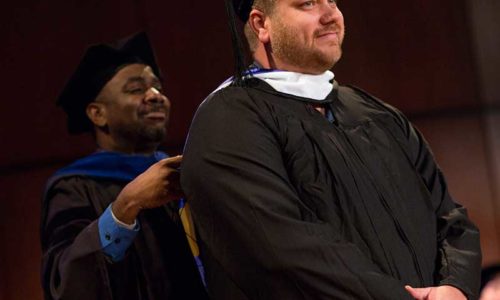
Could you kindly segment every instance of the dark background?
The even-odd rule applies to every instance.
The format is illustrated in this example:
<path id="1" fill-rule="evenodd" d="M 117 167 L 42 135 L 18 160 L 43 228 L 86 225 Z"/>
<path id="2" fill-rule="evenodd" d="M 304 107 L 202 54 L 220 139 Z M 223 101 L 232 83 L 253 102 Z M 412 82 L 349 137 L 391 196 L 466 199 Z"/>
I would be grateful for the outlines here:
<path id="1" fill-rule="evenodd" d="M 90 136 L 69 136 L 66 131 L 64 113 L 54 105 L 57 95 L 75 67 L 88 44 L 116 40 L 142 29 L 146 29 L 156 49 L 158 59 L 165 76 L 165 88 L 173 106 L 168 138 L 164 146 L 172 154 L 177 154 L 182 148 L 194 110 L 209 92 L 229 76 L 232 70 L 232 56 L 222 0 L 200 1 L 131 0 L 85 1 L 66 0 L 62 1 L 10 1 L 0 7 L 0 70 L 1 74 L 0 129 L 0 299 L 42 299 L 39 278 L 40 252 L 38 231 L 41 195 L 46 178 L 58 168 L 94 150 L 95 146 Z M 500 260 L 500 116 L 499 112 L 500 88 L 498 83 L 500 66 L 500 2 L 495 0 L 419 0 L 399 1 L 346 0 L 339 3 L 346 20 L 347 31 L 343 59 L 333 70 L 340 83 L 360 86 L 406 113 L 428 139 L 439 163 L 447 176 L 450 189 L 456 200 L 469 208 L 470 216 L 480 226 L 485 265 Z"/>

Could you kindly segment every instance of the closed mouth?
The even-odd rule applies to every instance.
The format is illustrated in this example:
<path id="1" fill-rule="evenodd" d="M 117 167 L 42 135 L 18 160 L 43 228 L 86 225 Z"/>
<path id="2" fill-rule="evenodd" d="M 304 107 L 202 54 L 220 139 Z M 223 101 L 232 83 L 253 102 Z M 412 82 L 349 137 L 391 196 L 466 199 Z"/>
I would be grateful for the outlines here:
<path id="1" fill-rule="evenodd" d="M 155 111 L 151 112 L 144 114 L 144 117 L 148 119 L 161 120 L 167 119 L 166 118 L 166 113 L 162 111 Z"/>
<path id="2" fill-rule="evenodd" d="M 323 37 L 333 35 L 338 35 L 338 32 L 334 31 L 326 31 L 328 32 L 323 32 L 318 34 L 317 36 L 319 37 Z"/>

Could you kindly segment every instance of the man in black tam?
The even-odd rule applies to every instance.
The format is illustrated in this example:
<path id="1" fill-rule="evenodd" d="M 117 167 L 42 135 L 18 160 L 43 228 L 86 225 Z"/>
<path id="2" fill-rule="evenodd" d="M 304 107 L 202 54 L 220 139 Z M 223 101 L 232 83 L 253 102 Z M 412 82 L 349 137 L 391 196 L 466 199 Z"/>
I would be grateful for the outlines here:
<path id="1" fill-rule="evenodd" d="M 69 131 L 74 134 L 89 132 L 94 134 L 98 148 L 96 152 L 58 171 L 49 179 L 43 199 L 41 220 L 42 264 L 42 283 L 46 299 L 103 299 L 206 299 L 206 293 L 179 219 L 176 202 L 181 196 L 178 167 L 183 157 L 170 157 L 156 149 L 165 138 L 171 102 L 163 93 L 160 74 L 151 46 L 145 33 L 139 33 L 121 42 L 111 45 L 104 44 L 92 46 L 87 50 L 75 72 L 66 85 L 57 102 L 67 113 Z"/>
<path id="2" fill-rule="evenodd" d="M 249 68 L 241 65 L 239 37 L 233 36 L 237 60 L 237 73 L 234 79 L 226 81 L 201 104 L 192 123 L 182 165 L 181 184 L 192 207 L 193 217 L 198 230 L 209 293 L 215 299 L 447 299 L 476 299 L 478 290 L 481 256 L 478 231 L 467 216 L 465 208 L 454 202 L 448 192 L 444 178 L 422 136 L 399 111 L 359 89 L 339 85 L 330 70 L 341 57 L 341 47 L 344 36 L 344 19 L 335 0 L 300 1 L 292 0 L 235 0 L 228 2 L 230 17 L 236 14 L 244 24 L 244 32 L 254 62 Z M 233 33 L 237 33 L 233 19 Z"/>

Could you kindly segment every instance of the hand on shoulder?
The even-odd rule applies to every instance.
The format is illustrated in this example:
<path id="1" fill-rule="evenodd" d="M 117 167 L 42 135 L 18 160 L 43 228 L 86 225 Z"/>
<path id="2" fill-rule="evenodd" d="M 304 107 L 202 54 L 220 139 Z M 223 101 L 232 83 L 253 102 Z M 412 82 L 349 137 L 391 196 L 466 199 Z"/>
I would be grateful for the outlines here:
<path id="1" fill-rule="evenodd" d="M 143 209 L 153 208 L 158 207 L 172 201 L 180 199 L 184 196 L 180 186 L 180 173 L 178 169 L 182 161 L 182 155 L 177 156 L 164 159 L 154 164 L 128 184 L 123 189 L 117 197 L 112 207 L 114 215 L 121 221 L 128 224 L 133 223 L 139 212 Z"/>

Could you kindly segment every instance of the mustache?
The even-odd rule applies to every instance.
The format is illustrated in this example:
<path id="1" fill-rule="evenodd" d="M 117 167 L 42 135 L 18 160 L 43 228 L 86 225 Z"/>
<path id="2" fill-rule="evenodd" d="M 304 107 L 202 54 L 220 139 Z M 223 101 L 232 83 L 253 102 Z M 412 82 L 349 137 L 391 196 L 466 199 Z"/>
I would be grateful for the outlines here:
<path id="1" fill-rule="evenodd" d="M 319 36 L 324 34 L 334 32 L 340 35 L 341 31 L 340 27 L 335 25 L 329 25 L 329 26 L 319 29 L 315 30 L 314 32 L 315 36 Z"/>
<path id="2" fill-rule="evenodd" d="M 138 111 L 139 115 L 145 115 L 150 113 L 159 112 L 167 113 L 167 108 L 161 103 L 150 103 L 139 107 Z"/>

